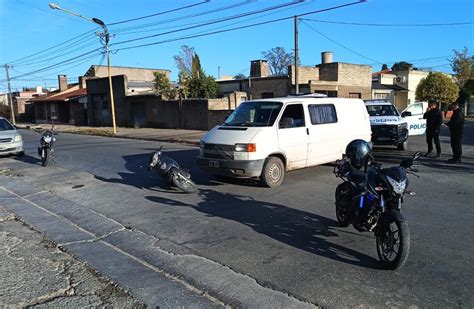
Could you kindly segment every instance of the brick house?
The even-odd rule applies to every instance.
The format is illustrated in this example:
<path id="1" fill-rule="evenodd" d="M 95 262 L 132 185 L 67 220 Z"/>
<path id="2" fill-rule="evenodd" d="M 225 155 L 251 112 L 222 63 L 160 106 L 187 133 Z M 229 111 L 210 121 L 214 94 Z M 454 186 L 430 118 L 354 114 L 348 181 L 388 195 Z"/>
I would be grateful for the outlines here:
<path id="1" fill-rule="evenodd" d="M 299 66 L 298 82 L 300 93 L 322 93 L 332 97 L 341 97 L 370 99 L 372 95 L 371 89 L 372 71 L 371 66 L 339 62 L 333 62 L 333 56 L 331 52 L 323 52 L 321 64 L 314 66 Z M 228 95 L 235 92 L 243 92 L 247 94 L 246 99 L 253 99 L 277 97 L 284 97 L 289 95 L 295 93 L 295 82 L 294 65 L 288 67 L 288 75 L 269 76 L 268 63 L 264 60 L 251 60 L 250 77 L 245 79 L 223 80 L 218 80 L 219 90 L 221 95 Z"/>
<path id="2" fill-rule="evenodd" d="M 34 118 L 36 123 L 51 123 L 51 122 L 68 124 L 83 125 L 87 123 L 87 117 L 85 112 L 87 104 L 87 91 L 83 77 L 79 77 L 79 83 L 68 84 L 66 75 L 58 75 L 58 80 L 59 88 L 43 96 L 31 99 L 28 102 L 32 103 L 34 107 Z"/>

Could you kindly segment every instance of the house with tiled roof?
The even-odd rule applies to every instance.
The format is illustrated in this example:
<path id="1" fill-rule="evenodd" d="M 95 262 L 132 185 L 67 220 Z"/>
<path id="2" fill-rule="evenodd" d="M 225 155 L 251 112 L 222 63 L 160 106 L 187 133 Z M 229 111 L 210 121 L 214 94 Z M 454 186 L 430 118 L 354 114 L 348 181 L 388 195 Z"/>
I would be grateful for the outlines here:
<path id="1" fill-rule="evenodd" d="M 34 105 L 34 116 L 36 123 L 64 123 L 78 125 L 83 125 L 87 124 L 87 115 L 86 111 L 87 101 L 87 90 L 85 86 L 85 77 L 79 77 L 78 83 L 68 84 L 67 77 L 66 75 L 58 75 L 58 89 L 45 95 L 34 98 L 28 101 Z"/>

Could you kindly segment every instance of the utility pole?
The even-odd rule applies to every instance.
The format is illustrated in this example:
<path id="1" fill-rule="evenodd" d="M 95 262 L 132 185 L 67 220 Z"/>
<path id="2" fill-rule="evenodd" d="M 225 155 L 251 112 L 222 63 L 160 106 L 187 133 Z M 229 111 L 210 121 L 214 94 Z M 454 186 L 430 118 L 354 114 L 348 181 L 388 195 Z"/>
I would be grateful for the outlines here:
<path id="1" fill-rule="evenodd" d="M 4 65 L 6 71 L 6 75 L 8 88 L 8 102 L 10 107 L 11 121 L 13 125 L 16 125 L 15 115 L 14 110 L 13 103 L 11 95 L 11 88 L 9 72 L 9 67 L 11 67 L 7 64 Z"/>
<path id="2" fill-rule="evenodd" d="M 104 33 L 99 34 L 100 38 L 105 38 L 105 47 L 107 59 L 108 74 L 109 86 L 109 91 L 111 110 L 113 133 L 116 134 L 117 132 L 115 114 L 115 108 L 113 88 L 112 81 L 110 66 L 110 49 L 109 45 L 110 35 L 106 25 L 103 21 L 97 18 L 92 18 L 86 17 L 82 15 L 65 9 L 60 7 L 54 3 L 49 3 L 49 8 L 59 10 L 64 12 L 84 19 L 92 22 L 98 25 L 103 29 Z"/>
<path id="3" fill-rule="evenodd" d="M 218 79 L 220 79 L 220 68 L 222 67 L 218 66 Z"/>
<path id="4" fill-rule="evenodd" d="M 295 79 L 295 94 L 299 94 L 299 58 L 298 39 L 298 16 L 294 16 L 294 39 L 295 59 L 295 73 L 294 71 Z"/>

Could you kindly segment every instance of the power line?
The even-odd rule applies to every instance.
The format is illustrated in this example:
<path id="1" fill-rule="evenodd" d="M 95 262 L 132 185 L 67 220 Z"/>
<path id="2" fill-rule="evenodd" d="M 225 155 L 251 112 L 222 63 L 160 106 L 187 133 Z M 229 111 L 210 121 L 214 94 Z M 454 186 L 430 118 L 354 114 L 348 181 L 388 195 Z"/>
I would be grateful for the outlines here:
<path id="1" fill-rule="evenodd" d="M 77 39 L 89 34 L 89 35 L 98 28 L 93 29 L 95 30 L 90 30 L 77 36 L 55 45 L 40 51 L 34 53 L 15 60 L 8 62 L 10 64 L 14 64 L 20 61 L 25 59 L 34 57 L 35 56 L 63 45 Z"/>
<path id="2" fill-rule="evenodd" d="M 384 27 L 429 27 L 448 26 L 452 26 L 469 25 L 474 24 L 474 21 L 461 22 L 441 23 L 412 23 L 400 24 L 402 23 L 390 23 L 392 24 L 386 23 L 362 23 L 350 22 L 332 21 L 324 20 L 306 19 L 306 18 L 301 20 L 322 23 L 336 24 L 345 25 L 363 26 Z"/>
<path id="3" fill-rule="evenodd" d="M 357 55 L 365 59 L 376 62 L 378 64 L 382 64 L 382 63 L 378 61 L 368 57 L 356 51 L 355 51 L 348 47 L 344 45 L 329 37 L 323 33 L 318 30 L 314 28 L 305 22 L 303 21 L 301 22 L 311 29 L 328 40 L 345 49 L 352 53 Z"/>
<path id="4" fill-rule="evenodd" d="M 110 26 L 118 24 L 126 23 L 139 20 L 161 15 L 182 10 L 201 5 L 205 4 L 210 2 L 210 0 L 206 0 L 201 2 L 181 7 L 180 7 L 166 11 L 161 12 L 148 15 L 130 19 L 111 23 L 107 24 Z"/>
<path id="5" fill-rule="evenodd" d="M 306 0 L 293 0 L 293 1 L 278 5 L 269 7 L 263 9 L 255 10 L 250 12 L 234 15 L 203 23 L 198 25 L 186 27 L 175 30 L 169 31 L 147 36 L 132 39 L 115 43 L 110 45 L 118 45 L 131 42 L 147 39 L 164 35 L 183 31 L 202 27 L 218 23 L 226 22 L 227 21 L 244 17 L 252 15 L 258 14 L 269 11 L 284 7 L 291 6 Z"/>
<path id="6" fill-rule="evenodd" d="M 126 31 L 138 29 L 151 27 L 157 25 L 165 24 L 181 20 L 187 20 L 191 19 L 195 17 L 201 17 L 207 15 L 224 11 L 253 3 L 258 0 L 246 0 L 241 2 L 206 11 L 202 12 L 195 13 L 182 16 L 156 22 L 123 28 L 113 29 L 113 33 L 120 33 Z M 151 30 L 142 30 L 142 32 L 147 32 Z"/>
<path id="7" fill-rule="evenodd" d="M 192 35 L 165 40 L 161 41 L 127 47 L 119 48 L 114 51 L 117 52 L 123 50 L 133 49 L 138 48 L 149 46 L 162 44 L 181 40 L 194 38 L 212 35 L 221 33 L 234 31 L 242 29 L 249 28 L 282 21 L 295 18 L 292 16 L 288 16 L 286 17 L 280 18 L 262 22 L 247 25 L 231 28 L 216 31 L 200 34 Z M 319 13 L 334 10 L 341 8 L 363 3 L 366 0 L 357 1 L 344 4 L 323 9 L 316 10 L 301 14 L 298 16 L 305 16 Z"/>

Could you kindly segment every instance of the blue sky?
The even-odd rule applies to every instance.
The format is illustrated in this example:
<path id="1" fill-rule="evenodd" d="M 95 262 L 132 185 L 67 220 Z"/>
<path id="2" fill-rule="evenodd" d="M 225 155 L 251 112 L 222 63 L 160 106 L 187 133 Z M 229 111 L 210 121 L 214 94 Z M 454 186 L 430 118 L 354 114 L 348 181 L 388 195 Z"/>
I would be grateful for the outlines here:
<path id="1" fill-rule="evenodd" d="M 12 81 L 13 89 L 36 85 L 57 86 L 56 74 L 67 74 L 71 82 L 76 81 L 78 76 L 84 74 L 90 65 L 100 63 L 101 57 L 99 52 L 79 57 L 84 53 L 100 47 L 99 39 L 94 35 L 94 24 L 60 11 L 50 9 L 47 3 L 54 1 L 62 7 L 89 17 L 98 17 L 107 24 L 196 4 L 190 8 L 130 22 L 109 26 L 110 32 L 115 35 L 111 40 L 111 44 L 123 41 L 161 33 L 210 21 L 226 19 L 227 21 L 207 26 L 112 46 L 112 65 L 132 66 L 169 69 L 174 80 L 178 73 L 173 58 L 184 44 L 194 47 L 206 72 L 217 77 L 219 66 L 221 75 L 249 74 L 250 60 L 261 58 L 261 52 L 280 45 L 290 51 L 294 44 L 292 19 L 250 28 L 191 39 L 187 39 L 127 50 L 117 50 L 123 47 L 175 39 L 184 36 L 236 27 L 299 14 L 352 2 L 351 0 L 309 0 L 256 15 L 230 20 L 230 16 L 293 2 L 289 0 L 212 0 L 207 2 L 202 0 L 171 1 L 165 0 L 96 0 L 0 0 L 0 64 L 12 63 L 11 77 L 21 76 Z M 331 23 L 326 21 L 351 23 L 403 25 L 408 24 L 431 24 L 474 22 L 474 0 L 369 0 L 363 3 L 335 10 L 303 17 L 310 20 L 301 21 L 299 27 L 300 62 L 304 65 L 314 65 L 320 63 L 320 51 L 333 51 L 335 61 L 373 65 L 374 71 L 379 70 L 382 62 L 391 65 L 394 61 L 409 60 L 419 67 L 431 67 L 436 70 L 450 72 L 448 61 L 453 49 L 461 50 L 464 46 L 474 53 L 474 25 L 436 26 L 399 26 L 381 27 Z M 84 35 L 59 47 L 34 56 L 30 55 L 75 37 Z M 0 92 L 4 92 L 6 87 L 4 69 L 0 67 Z M 234 7 L 212 13 L 208 12 L 230 6 Z M 64 60 L 64 64 L 44 69 Z M 33 74 L 26 74 L 37 70 L 43 70 Z"/>

